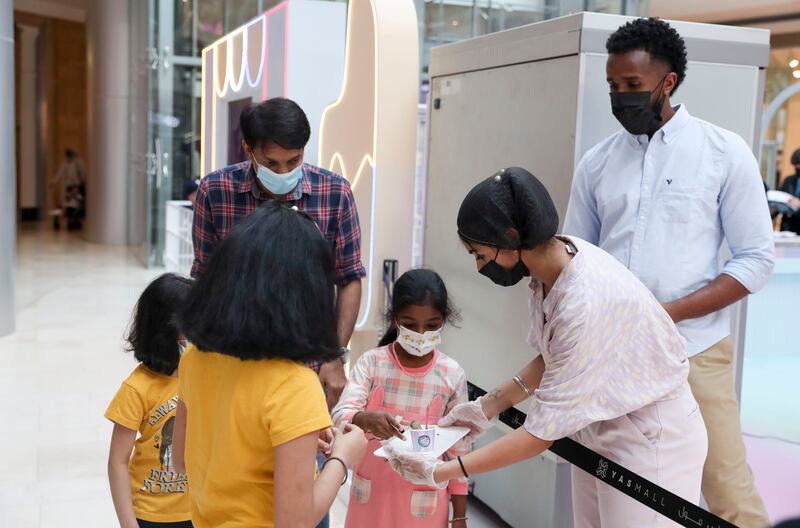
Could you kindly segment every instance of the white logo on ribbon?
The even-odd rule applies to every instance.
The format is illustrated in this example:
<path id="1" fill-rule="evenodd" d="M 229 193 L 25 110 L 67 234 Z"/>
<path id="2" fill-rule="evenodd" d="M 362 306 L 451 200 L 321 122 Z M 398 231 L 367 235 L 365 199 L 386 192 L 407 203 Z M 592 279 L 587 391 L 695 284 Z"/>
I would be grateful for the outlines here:
<path id="1" fill-rule="evenodd" d="M 606 474 L 608 467 L 608 463 L 604 459 L 600 459 L 598 467 L 596 471 L 596 475 L 604 479 L 606 478 Z"/>

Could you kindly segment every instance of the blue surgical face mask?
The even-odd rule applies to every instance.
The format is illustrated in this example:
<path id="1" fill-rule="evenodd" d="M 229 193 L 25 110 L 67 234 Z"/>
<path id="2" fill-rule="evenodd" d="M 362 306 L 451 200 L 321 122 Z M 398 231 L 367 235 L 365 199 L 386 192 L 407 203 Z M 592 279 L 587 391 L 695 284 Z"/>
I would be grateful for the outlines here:
<path id="1" fill-rule="evenodd" d="M 260 165 L 254 160 L 252 161 L 257 169 L 256 174 L 258 179 L 265 188 L 273 194 L 278 196 L 287 194 L 296 188 L 302 176 L 302 163 L 298 165 L 295 169 L 287 173 L 281 174 L 276 173 L 268 168 Z"/>

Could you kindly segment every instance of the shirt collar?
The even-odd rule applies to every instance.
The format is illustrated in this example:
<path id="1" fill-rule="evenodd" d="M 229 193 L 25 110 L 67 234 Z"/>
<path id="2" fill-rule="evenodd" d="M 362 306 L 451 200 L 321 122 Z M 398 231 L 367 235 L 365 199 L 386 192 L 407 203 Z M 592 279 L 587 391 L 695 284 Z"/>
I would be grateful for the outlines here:
<path id="1" fill-rule="evenodd" d="M 252 193 L 253 197 L 257 199 L 266 199 L 259 187 L 255 182 L 256 175 L 251 161 L 247 161 L 242 164 L 242 169 L 244 172 L 244 176 L 237 189 L 237 193 Z M 294 190 L 279 198 L 287 201 L 298 200 L 304 195 L 310 195 L 312 191 L 312 184 L 309 177 L 309 168 L 307 164 L 303 162 L 301 183 Z"/>
<path id="2" fill-rule="evenodd" d="M 673 117 L 656 132 L 656 135 L 660 136 L 665 143 L 669 143 L 673 139 L 684 129 L 686 124 L 689 120 L 690 115 L 686 109 L 684 104 L 679 104 Z"/>
<path id="3" fill-rule="evenodd" d="M 234 182 L 235 193 L 247 193 L 251 191 L 251 167 L 252 163 L 249 161 L 245 161 L 235 166 L 236 167 L 228 173 Z M 227 172 L 224 169 L 223 172 Z"/>
<path id="4" fill-rule="evenodd" d="M 571 260 L 562 270 L 547 296 L 543 298 L 543 284 L 536 279 L 532 278 L 529 286 L 536 298 L 542 301 L 542 306 L 545 316 L 549 319 L 555 305 L 563 295 L 565 291 L 569 289 L 579 277 L 585 265 L 584 244 L 582 240 L 562 235 L 555 235 L 559 240 L 566 244 L 571 242 L 577 251 L 573 256 Z"/>
<path id="5" fill-rule="evenodd" d="M 674 139 L 683 129 L 689 120 L 690 116 L 685 104 L 679 104 L 676 109 L 674 114 L 670 120 L 665 123 L 662 127 L 657 130 L 653 137 L 661 139 L 664 143 L 668 143 Z M 626 132 L 633 146 L 646 145 L 652 141 L 646 134 L 634 135 Z"/>

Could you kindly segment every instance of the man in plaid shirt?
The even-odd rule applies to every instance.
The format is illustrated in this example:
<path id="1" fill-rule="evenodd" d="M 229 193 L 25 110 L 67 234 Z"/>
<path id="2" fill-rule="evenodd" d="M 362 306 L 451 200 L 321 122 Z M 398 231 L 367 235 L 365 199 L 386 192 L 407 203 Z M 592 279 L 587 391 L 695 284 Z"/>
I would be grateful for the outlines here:
<path id="1" fill-rule="evenodd" d="M 209 174 L 202 180 L 196 195 L 193 226 L 194 260 L 191 273 L 193 278 L 202 273 L 215 248 L 237 223 L 261 205 L 272 200 L 278 200 L 304 211 L 312 217 L 331 245 L 336 258 L 337 312 L 337 328 L 340 345 L 345 349 L 351 337 L 359 310 L 361 297 L 361 280 L 366 274 L 360 255 L 360 225 L 354 197 L 348 182 L 339 175 L 303 162 L 304 149 L 310 137 L 310 126 L 304 111 L 294 102 L 284 98 L 275 98 L 252 106 L 243 112 L 240 119 L 243 147 L 248 160 Z M 309 365 L 317 371 L 331 407 L 336 404 L 346 383 L 342 360 L 324 364 Z"/>

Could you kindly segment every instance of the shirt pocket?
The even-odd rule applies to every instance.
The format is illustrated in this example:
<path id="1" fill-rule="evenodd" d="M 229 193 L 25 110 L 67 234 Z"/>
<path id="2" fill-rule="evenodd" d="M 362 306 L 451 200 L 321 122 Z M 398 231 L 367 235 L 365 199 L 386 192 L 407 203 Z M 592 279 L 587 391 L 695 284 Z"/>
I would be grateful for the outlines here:
<path id="1" fill-rule="evenodd" d="M 354 473 L 351 488 L 352 498 L 358 503 L 366 503 L 369 501 L 371 493 L 371 481 Z"/>
<path id="2" fill-rule="evenodd" d="M 700 199 L 695 193 L 687 191 L 666 191 L 661 194 L 659 201 L 659 211 L 662 220 L 669 223 L 688 224 L 696 217 L 698 212 Z"/>
<path id="3" fill-rule="evenodd" d="M 411 516 L 417 518 L 422 518 L 432 516 L 436 511 L 438 503 L 438 497 L 439 493 L 436 491 L 414 490 L 411 495 L 410 512 Z"/>

